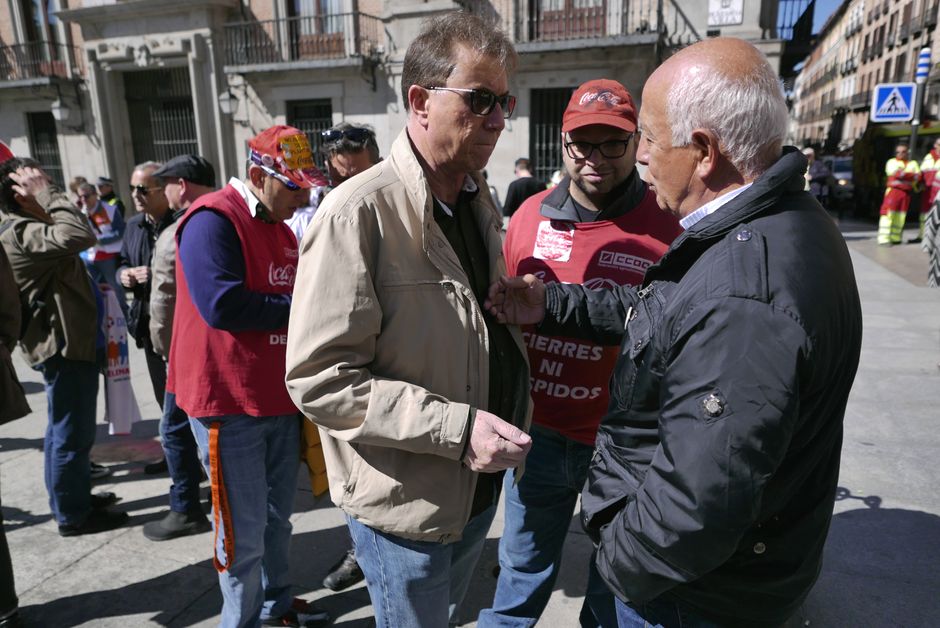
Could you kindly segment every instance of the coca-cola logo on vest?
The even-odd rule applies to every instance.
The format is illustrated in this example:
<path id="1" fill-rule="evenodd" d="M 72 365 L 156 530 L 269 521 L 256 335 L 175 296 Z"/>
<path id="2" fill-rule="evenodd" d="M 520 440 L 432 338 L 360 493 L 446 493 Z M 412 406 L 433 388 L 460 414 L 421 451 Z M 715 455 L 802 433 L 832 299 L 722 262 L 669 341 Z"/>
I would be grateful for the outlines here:
<path id="1" fill-rule="evenodd" d="M 296 274 L 296 266 L 292 264 L 278 267 L 272 262 L 269 266 L 268 276 L 269 284 L 273 286 L 293 286 Z"/>

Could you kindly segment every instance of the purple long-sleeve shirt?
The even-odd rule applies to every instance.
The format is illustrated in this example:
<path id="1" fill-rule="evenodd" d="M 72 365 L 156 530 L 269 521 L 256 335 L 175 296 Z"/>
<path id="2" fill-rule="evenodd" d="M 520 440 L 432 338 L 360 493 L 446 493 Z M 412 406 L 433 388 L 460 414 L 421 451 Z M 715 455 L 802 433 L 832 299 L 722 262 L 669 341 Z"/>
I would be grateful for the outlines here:
<path id="1" fill-rule="evenodd" d="M 195 213 L 187 222 L 179 237 L 179 252 L 191 299 L 201 316 L 210 327 L 228 331 L 269 330 L 278 329 L 287 326 L 292 295 L 256 292 L 245 288 L 245 263 L 236 229 L 229 220 L 209 209 Z"/>

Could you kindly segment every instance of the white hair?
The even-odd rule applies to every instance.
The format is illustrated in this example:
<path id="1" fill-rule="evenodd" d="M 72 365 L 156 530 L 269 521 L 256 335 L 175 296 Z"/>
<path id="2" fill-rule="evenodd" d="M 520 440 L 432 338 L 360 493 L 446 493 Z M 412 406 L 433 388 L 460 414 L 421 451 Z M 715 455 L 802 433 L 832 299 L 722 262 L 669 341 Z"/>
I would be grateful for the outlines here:
<path id="1" fill-rule="evenodd" d="M 752 178 L 762 173 L 779 155 L 787 129 L 788 113 L 781 82 L 766 61 L 755 66 L 751 72 L 743 76 L 732 77 L 721 71 L 702 71 L 702 67 L 694 67 L 682 72 L 679 78 L 669 89 L 666 108 L 668 122 L 672 132 L 672 145 L 678 147 L 690 145 L 694 129 L 708 129 L 716 134 L 723 154 L 745 177 Z"/>

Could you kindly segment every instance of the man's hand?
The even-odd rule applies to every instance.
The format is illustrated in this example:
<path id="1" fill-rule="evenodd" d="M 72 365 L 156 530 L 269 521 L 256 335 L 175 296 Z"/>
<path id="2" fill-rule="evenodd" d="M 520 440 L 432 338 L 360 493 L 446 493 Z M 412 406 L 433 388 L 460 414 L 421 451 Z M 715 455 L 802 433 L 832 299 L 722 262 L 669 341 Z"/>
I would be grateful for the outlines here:
<path id="1" fill-rule="evenodd" d="M 128 268 L 121 271 L 120 277 L 120 281 L 123 287 L 128 288 L 133 288 L 137 284 L 137 280 L 133 268 Z"/>
<path id="2" fill-rule="evenodd" d="M 20 167 L 16 171 L 9 174 L 10 179 L 16 184 L 11 187 L 15 193 L 24 197 L 35 196 L 41 191 L 49 187 L 51 182 L 48 176 L 40 169 L 33 167 Z"/>
<path id="3" fill-rule="evenodd" d="M 499 322 L 519 325 L 540 323 L 544 317 L 545 299 L 545 284 L 532 274 L 527 274 L 521 277 L 501 277 L 498 282 L 491 285 L 484 306 Z"/>
<path id="4" fill-rule="evenodd" d="M 147 266 L 138 266 L 130 269 L 134 274 L 136 279 L 136 283 L 140 284 L 149 283 L 151 276 L 151 269 Z"/>
<path id="5" fill-rule="evenodd" d="M 465 455 L 463 460 L 467 467 L 476 472 L 496 472 L 516 467 L 522 462 L 531 446 L 532 441 L 529 435 L 491 413 L 477 409 Z"/>
<path id="6" fill-rule="evenodd" d="M 20 211 L 24 214 L 49 224 L 53 224 L 53 219 L 39 204 L 35 198 L 37 193 L 49 187 L 51 181 L 43 171 L 34 167 L 21 167 L 9 174 L 9 178 L 14 182 L 12 189 L 20 206 Z"/>

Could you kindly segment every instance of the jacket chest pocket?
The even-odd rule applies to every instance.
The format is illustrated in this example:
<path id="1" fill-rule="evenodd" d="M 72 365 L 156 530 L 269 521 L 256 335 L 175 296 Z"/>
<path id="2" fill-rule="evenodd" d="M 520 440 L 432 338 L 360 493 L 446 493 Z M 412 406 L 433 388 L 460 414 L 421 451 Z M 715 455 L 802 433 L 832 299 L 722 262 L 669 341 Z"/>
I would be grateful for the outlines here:
<path id="1" fill-rule="evenodd" d="M 621 356 L 615 368 L 611 383 L 611 409 L 622 411 L 630 410 L 640 401 L 641 408 L 646 405 L 640 400 L 649 396 L 652 377 L 650 366 L 654 358 L 651 346 L 661 325 L 665 303 L 665 299 L 657 284 L 653 283 L 638 292 L 639 299 L 630 309 L 627 316 L 624 339 L 621 348 Z"/>

